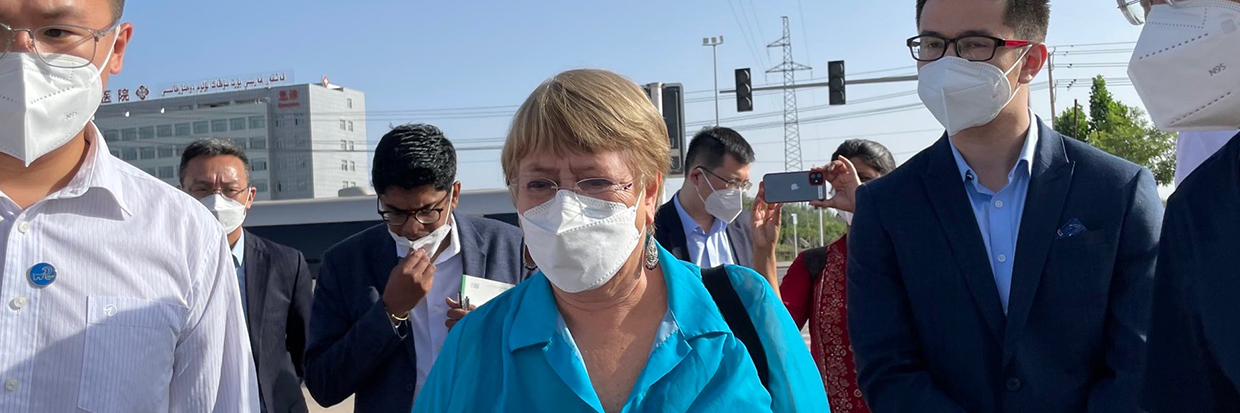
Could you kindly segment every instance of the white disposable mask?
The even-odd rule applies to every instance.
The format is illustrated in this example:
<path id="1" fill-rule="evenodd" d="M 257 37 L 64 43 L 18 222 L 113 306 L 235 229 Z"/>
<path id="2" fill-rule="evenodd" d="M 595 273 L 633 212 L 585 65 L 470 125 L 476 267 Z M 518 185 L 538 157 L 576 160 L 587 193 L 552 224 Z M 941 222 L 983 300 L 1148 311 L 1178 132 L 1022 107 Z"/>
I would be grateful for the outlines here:
<path id="1" fill-rule="evenodd" d="M 92 64 L 73 69 L 53 67 L 45 63 L 35 53 L 11 52 L 0 60 L 0 151 L 21 160 L 28 166 L 37 159 L 65 145 L 82 131 L 100 106 L 103 92 L 100 69 Z M 88 63 L 84 58 L 67 55 L 48 57 L 66 66 Z M 106 67 L 113 51 L 110 46 L 102 67 Z"/>
<path id="2" fill-rule="evenodd" d="M 1012 67 L 1005 71 L 985 62 L 974 62 L 954 56 L 946 56 L 921 68 L 919 72 L 919 96 L 926 107 L 946 129 L 949 136 L 967 129 L 988 124 L 995 119 L 1014 98 L 1015 92 L 1008 78 L 1009 74 L 1024 62 L 1025 52 Z"/>
<path id="3" fill-rule="evenodd" d="M 529 254 L 542 272 L 553 285 L 564 292 L 574 293 L 596 289 L 612 279 L 637 247 L 643 236 L 636 228 L 637 206 L 629 207 L 622 203 L 606 201 L 581 195 L 569 190 L 559 190 L 554 198 L 541 205 L 531 208 L 519 216 Z"/>
<path id="4" fill-rule="evenodd" d="M 735 189 L 728 189 L 716 190 L 710 182 L 709 178 L 705 175 L 708 173 L 703 170 L 702 178 L 713 191 L 708 197 L 704 198 L 698 192 L 699 198 L 703 201 L 706 212 L 720 220 L 730 224 L 739 216 L 743 209 L 742 191 Z"/>
<path id="5" fill-rule="evenodd" d="M 449 234 L 451 229 L 451 225 L 446 223 L 429 234 L 415 240 L 410 240 L 391 231 L 390 225 L 388 230 L 392 238 L 396 244 L 398 258 L 405 258 L 410 252 L 421 249 L 428 257 L 432 257 L 438 250 L 443 242 Z"/>
<path id="6" fill-rule="evenodd" d="M 1177 3 L 1176 7 L 1163 4 L 1153 6 L 1129 64 L 1128 74 L 1156 126 L 1164 131 L 1205 131 L 1240 128 L 1240 3 L 1218 0 L 1194 0 Z"/>
<path id="7" fill-rule="evenodd" d="M 246 214 L 245 206 L 237 201 L 219 194 L 214 194 L 198 200 L 217 218 L 226 233 L 231 233 L 242 225 Z"/>

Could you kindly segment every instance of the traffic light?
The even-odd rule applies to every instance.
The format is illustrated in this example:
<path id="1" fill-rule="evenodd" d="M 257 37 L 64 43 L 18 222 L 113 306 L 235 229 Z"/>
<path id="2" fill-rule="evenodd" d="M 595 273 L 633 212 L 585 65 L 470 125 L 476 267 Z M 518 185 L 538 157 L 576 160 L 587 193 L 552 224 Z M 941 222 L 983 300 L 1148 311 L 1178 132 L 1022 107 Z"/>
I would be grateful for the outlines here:
<path id="1" fill-rule="evenodd" d="M 753 110 L 752 84 L 750 68 L 735 69 L 737 112 L 749 112 Z"/>
<path id="2" fill-rule="evenodd" d="M 832 61 L 828 63 L 829 87 L 829 105 L 843 105 L 846 103 L 845 80 L 845 61 Z"/>

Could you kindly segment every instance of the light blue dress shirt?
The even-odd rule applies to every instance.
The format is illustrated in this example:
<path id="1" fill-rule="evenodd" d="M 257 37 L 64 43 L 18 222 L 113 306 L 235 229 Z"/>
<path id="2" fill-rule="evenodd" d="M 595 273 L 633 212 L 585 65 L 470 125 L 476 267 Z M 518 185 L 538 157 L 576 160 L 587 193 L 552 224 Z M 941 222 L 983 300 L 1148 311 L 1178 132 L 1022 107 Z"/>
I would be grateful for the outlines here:
<path id="1" fill-rule="evenodd" d="M 830 412 L 818 370 L 796 326 L 765 280 L 751 270 L 730 265 L 726 270 L 761 339 L 769 366 L 769 391 L 762 385 L 745 346 L 732 334 L 700 279 L 700 267 L 678 260 L 660 247 L 660 261 L 665 277 L 668 310 L 659 326 L 651 326 L 657 333 L 649 358 L 621 411 L 627 412 Z M 413 412 L 512 412 L 553 411 L 558 413 L 603 411 L 577 347 L 558 310 L 549 282 L 541 272 L 469 314 L 453 328 L 414 407 Z"/>
<path id="2" fill-rule="evenodd" d="M 716 266 L 735 263 L 729 240 L 726 232 L 728 223 L 715 218 L 708 234 L 685 210 L 679 200 L 679 194 L 672 198 L 681 220 L 686 238 L 686 244 L 691 262 L 703 268 L 711 268 Z"/>
<path id="3" fill-rule="evenodd" d="M 244 259 L 245 245 L 245 233 L 243 230 L 235 245 L 232 246 L 231 250 L 238 279 L 238 283 L 243 311 L 247 311 L 246 291 Z"/>
<path id="4" fill-rule="evenodd" d="M 951 146 L 953 155 L 965 184 L 965 188 L 986 247 L 990 265 L 1004 312 L 1007 312 L 1011 287 L 1016 248 L 1020 225 L 1026 201 L 1039 134 L 1036 120 L 1031 111 L 1030 116 L 1032 121 L 1017 163 L 1007 175 L 1008 184 L 998 192 L 991 191 L 980 183 L 976 174 L 963 158 L 953 141 Z"/>

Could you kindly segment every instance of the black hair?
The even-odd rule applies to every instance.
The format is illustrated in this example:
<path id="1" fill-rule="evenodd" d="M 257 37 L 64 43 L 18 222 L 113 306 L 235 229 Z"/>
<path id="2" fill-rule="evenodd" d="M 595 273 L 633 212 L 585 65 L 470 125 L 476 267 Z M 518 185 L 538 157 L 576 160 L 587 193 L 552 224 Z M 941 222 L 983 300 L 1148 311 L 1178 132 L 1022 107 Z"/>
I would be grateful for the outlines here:
<path id="1" fill-rule="evenodd" d="M 1045 41 L 1048 31 L 1050 16 L 1050 7 L 1049 0 L 996 0 L 1005 2 L 1006 6 L 1003 23 L 1015 30 L 1019 40 L 1026 40 L 1040 43 Z M 930 0 L 916 0 L 916 12 L 917 26 L 921 26 L 922 13 L 926 4 Z"/>
<path id="2" fill-rule="evenodd" d="M 699 166 L 708 170 L 716 168 L 724 163 L 724 155 L 732 155 L 740 164 L 748 165 L 755 160 L 753 149 L 743 137 L 736 131 L 730 128 L 714 126 L 704 128 L 694 136 L 689 145 L 686 155 L 685 163 L 687 172 Z"/>
<path id="3" fill-rule="evenodd" d="M 377 193 L 384 194 L 391 186 L 410 190 L 428 185 L 439 191 L 446 191 L 455 183 L 457 166 L 457 158 L 454 146 L 436 126 L 425 124 L 409 124 L 395 127 L 381 138 L 376 148 L 372 164 L 372 185 Z"/>
<path id="4" fill-rule="evenodd" d="M 181 155 L 181 159 L 179 167 L 179 178 L 183 181 L 188 164 L 194 159 L 202 157 L 227 156 L 232 156 L 241 160 L 244 166 L 246 174 L 246 185 L 250 186 L 250 173 L 252 167 L 244 149 L 230 140 L 219 139 L 215 138 L 207 138 L 195 141 L 188 146 Z"/>
<path id="5" fill-rule="evenodd" d="M 832 162 L 842 156 L 851 160 L 855 158 L 860 160 L 880 174 L 885 175 L 896 169 L 896 163 L 890 151 L 884 146 L 874 141 L 862 139 L 850 139 L 842 143 L 831 157 Z"/>

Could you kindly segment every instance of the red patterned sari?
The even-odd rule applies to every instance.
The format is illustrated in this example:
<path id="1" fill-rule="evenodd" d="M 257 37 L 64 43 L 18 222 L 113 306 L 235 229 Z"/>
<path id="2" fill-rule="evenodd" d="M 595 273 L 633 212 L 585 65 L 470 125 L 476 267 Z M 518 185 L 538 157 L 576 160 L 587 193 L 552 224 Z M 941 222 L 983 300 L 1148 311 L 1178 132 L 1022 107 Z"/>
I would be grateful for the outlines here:
<path id="1" fill-rule="evenodd" d="M 804 258 L 808 251 L 796 258 L 779 288 L 784 302 L 799 327 L 809 323 L 811 353 L 819 368 L 829 401 L 832 413 L 870 413 L 857 384 L 856 369 L 847 329 L 846 304 L 846 276 L 847 242 L 845 237 L 826 247 L 826 260 L 822 273 L 815 277 L 810 276 Z"/>

